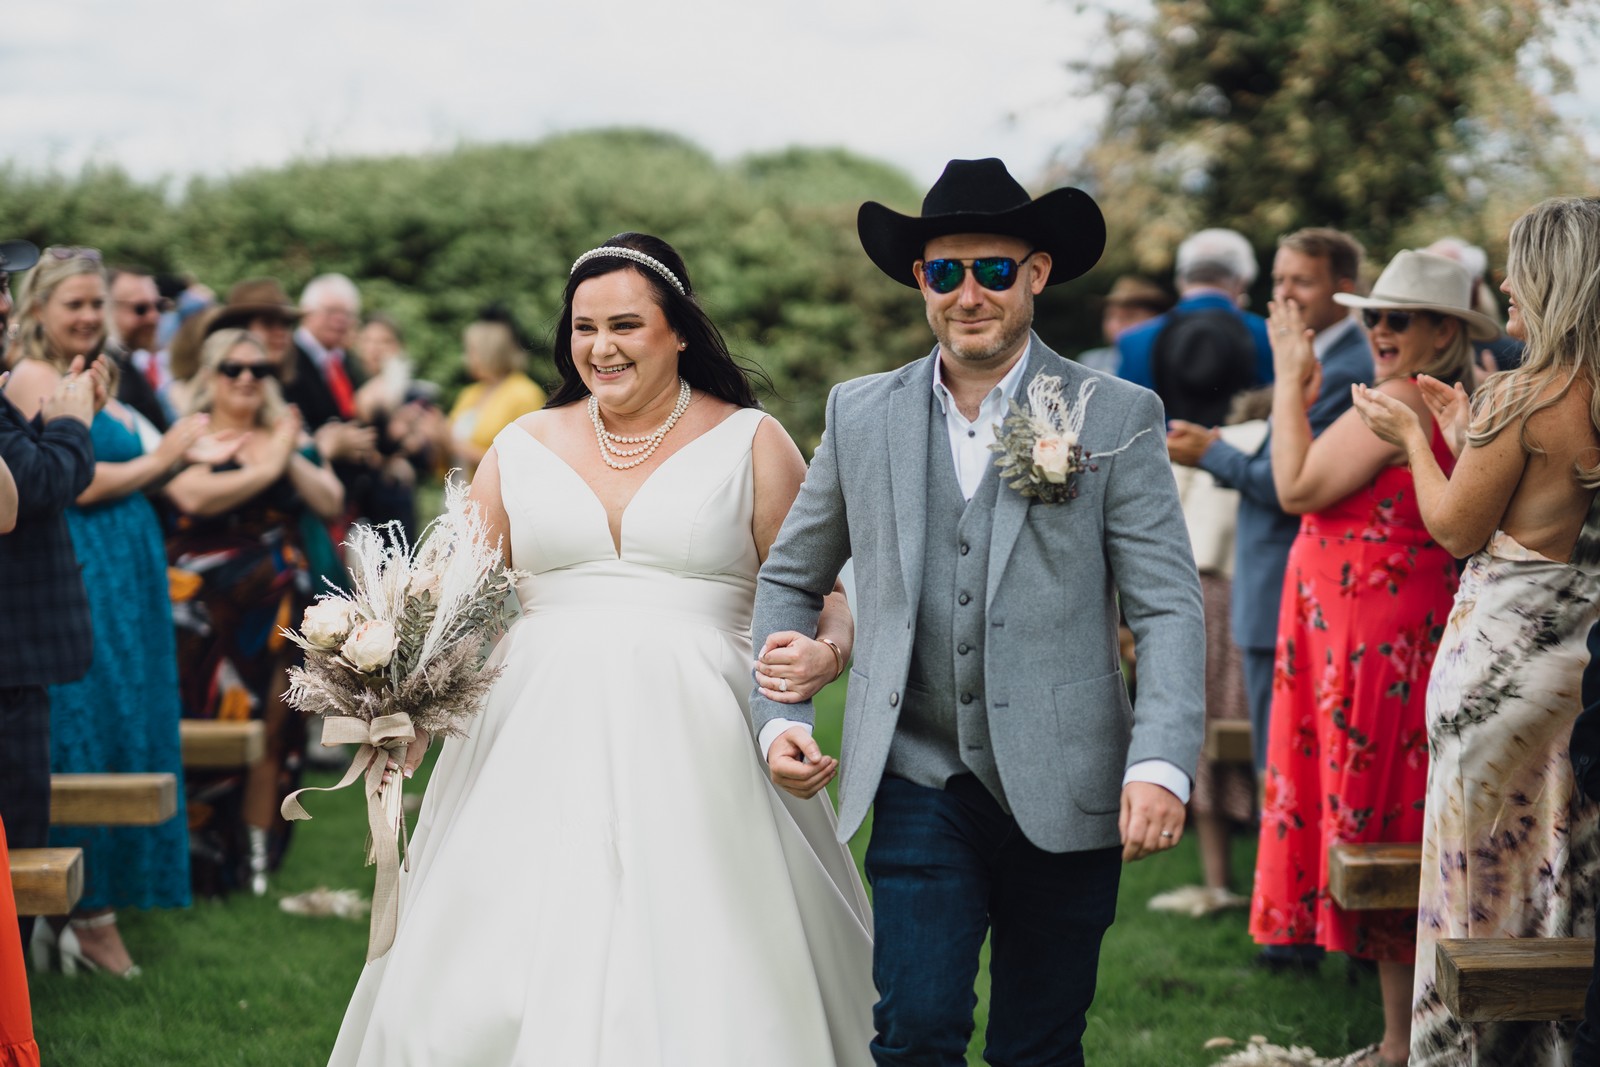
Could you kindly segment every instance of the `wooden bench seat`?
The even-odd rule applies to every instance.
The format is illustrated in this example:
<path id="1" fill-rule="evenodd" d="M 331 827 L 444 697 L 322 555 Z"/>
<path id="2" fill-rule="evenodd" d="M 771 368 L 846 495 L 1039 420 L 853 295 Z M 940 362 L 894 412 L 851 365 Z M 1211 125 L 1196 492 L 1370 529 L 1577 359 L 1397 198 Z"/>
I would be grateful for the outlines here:
<path id="1" fill-rule="evenodd" d="M 183 767 L 199 769 L 230 768 L 247 766 L 259 760 L 265 752 L 265 726 L 259 719 L 241 722 L 229 721 L 184 719 L 180 724 Z"/>
<path id="2" fill-rule="evenodd" d="M 1203 756 L 1207 761 L 1248 765 L 1253 763 L 1252 735 L 1251 726 L 1248 720 L 1217 720 L 1209 725 L 1204 742 Z"/>
<path id="3" fill-rule="evenodd" d="M 9 852 L 12 886 L 19 915 L 66 915 L 82 896 L 84 872 L 82 849 L 77 848 L 15 849 Z"/>
<path id="4" fill-rule="evenodd" d="M 51 824 L 61 826 L 141 826 L 158 824 L 172 817 L 177 811 L 177 777 L 170 773 L 126 773 L 122 774 L 52 774 L 51 807 Z"/>
<path id="5" fill-rule="evenodd" d="M 1572 1020 L 1581 1018 L 1594 961 L 1595 943 L 1593 939 L 1510 938 L 1439 940 L 1436 953 L 1437 988 L 1444 1006 L 1463 1023 L 1505 1020 Z"/>
<path id="6" fill-rule="evenodd" d="M 1329 847 L 1328 890 L 1334 901 L 1347 910 L 1388 909 L 1392 908 L 1417 909 L 1420 882 L 1421 846 L 1417 844 L 1369 844 L 1337 843 Z"/>

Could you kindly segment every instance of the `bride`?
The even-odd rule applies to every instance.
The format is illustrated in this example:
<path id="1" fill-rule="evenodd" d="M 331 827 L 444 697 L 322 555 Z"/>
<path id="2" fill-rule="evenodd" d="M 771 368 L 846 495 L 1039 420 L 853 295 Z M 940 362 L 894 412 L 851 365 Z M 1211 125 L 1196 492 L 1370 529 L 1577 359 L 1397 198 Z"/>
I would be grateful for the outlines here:
<path id="1" fill-rule="evenodd" d="M 507 547 L 509 565 L 532 574 L 517 587 L 522 611 L 494 654 L 506 667 L 468 739 L 446 741 L 431 779 L 412 845 L 394 948 L 362 972 L 330 1061 L 337 1065 L 615 1065 L 619 1067 L 868 1065 L 872 1002 L 870 912 L 850 854 L 833 839 L 834 813 L 822 789 L 838 765 L 815 749 L 810 798 L 800 801 L 772 787 L 749 731 L 745 709 L 753 659 L 749 636 L 755 577 L 805 474 L 804 460 L 780 425 L 759 410 L 748 382 L 698 303 L 679 254 L 658 238 L 626 232 L 578 258 L 567 283 L 554 357 L 563 382 L 547 407 L 505 428 L 477 471 L 471 491 Z M 800 701 L 840 673 L 854 633 L 839 593 L 828 598 L 816 641 L 792 634 L 784 647 L 762 654 L 759 679 L 774 700 Z"/>

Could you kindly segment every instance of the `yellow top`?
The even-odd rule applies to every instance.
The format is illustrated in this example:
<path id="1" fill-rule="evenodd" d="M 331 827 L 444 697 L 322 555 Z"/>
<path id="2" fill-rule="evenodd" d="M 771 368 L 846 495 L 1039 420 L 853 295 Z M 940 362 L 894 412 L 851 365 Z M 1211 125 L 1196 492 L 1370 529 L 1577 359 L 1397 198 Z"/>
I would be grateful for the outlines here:
<path id="1" fill-rule="evenodd" d="M 546 394 L 532 379 L 517 371 L 491 386 L 477 381 L 462 391 L 449 416 L 454 438 L 468 440 L 484 452 L 492 445 L 496 435 L 519 417 L 542 407 L 546 401 Z"/>

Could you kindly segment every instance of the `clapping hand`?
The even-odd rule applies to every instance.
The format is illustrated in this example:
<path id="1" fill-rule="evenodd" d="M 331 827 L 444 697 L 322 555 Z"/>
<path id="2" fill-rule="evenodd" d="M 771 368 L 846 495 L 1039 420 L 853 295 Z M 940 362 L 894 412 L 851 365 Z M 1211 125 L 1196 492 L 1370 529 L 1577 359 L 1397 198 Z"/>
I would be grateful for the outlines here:
<path id="1" fill-rule="evenodd" d="M 96 411 L 103 405 L 104 366 L 97 358 L 96 365 L 100 370 L 100 386 L 97 387 L 94 373 L 84 371 L 84 358 L 80 355 L 72 361 L 68 373 L 59 380 L 52 392 L 45 397 L 40 413 L 44 422 L 63 417 L 74 418 L 86 425 L 90 424 Z"/>
<path id="2" fill-rule="evenodd" d="M 205 436 L 209 428 L 209 414 L 197 413 L 183 417 L 173 424 L 161 438 L 154 452 L 165 467 L 175 466 L 179 461 L 186 461 L 191 449 Z"/>
<path id="3" fill-rule="evenodd" d="M 298 449 L 303 426 L 303 420 L 298 408 L 291 405 L 286 412 L 279 418 L 271 433 L 268 443 L 268 461 L 281 469 L 286 468 L 290 460 Z"/>
<path id="4" fill-rule="evenodd" d="M 1384 441 L 1407 452 L 1409 435 L 1422 433 L 1424 429 L 1419 415 L 1405 403 L 1376 389 L 1358 383 L 1352 386 L 1353 405 L 1368 428 Z"/>
<path id="5" fill-rule="evenodd" d="M 1171 419 L 1168 424 L 1167 443 L 1169 458 L 1172 462 L 1189 467 L 1198 467 L 1201 458 L 1212 443 L 1220 439 L 1220 431 L 1179 419 Z"/>
<path id="6" fill-rule="evenodd" d="M 1465 446 L 1467 433 L 1471 420 L 1470 399 L 1463 385 L 1458 382 L 1452 386 L 1427 375 L 1417 375 L 1417 383 L 1425 403 L 1453 455 L 1459 457 Z"/>
<path id="7" fill-rule="evenodd" d="M 1298 385 L 1305 405 L 1308 409 L 1315 403 L 1321 387 L 1321 368 L 1313 346 L 1314 331 L 1306 326 L 1300 306 L 1293 300 L 1269 302 L 1269 339 L 1272 350 L 1276 382 L 1286 385 Z"/>
<path id="8" fill-rule="evenodd" d="M 184 458 L 187 463 L 211 466 L 216 466 L 227 462 L 236 455 L 240 447 L 248 437 L 247 433 L 240 431 L 226 431 L 219 433 L 207 433 L 196 440 L 186 452 Z"/>

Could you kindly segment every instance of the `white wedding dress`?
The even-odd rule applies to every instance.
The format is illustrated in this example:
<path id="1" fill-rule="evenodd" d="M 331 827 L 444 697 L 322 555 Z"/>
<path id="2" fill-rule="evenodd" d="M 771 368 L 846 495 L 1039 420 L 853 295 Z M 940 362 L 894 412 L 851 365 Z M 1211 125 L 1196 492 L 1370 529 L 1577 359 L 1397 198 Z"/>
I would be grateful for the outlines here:
<path id="1" fill-rule="evenodd" d="M 533 574 L 517 588 L 524 609 L 494 653 L 506 668 L 467 739 L 446 741 L 430 781 L 404 873 L 397 938 L 389 954 L 364 968 L 330 1062 L 364 1067 L 542 1065 L 565 1067 L 815 1067 L 868 1065 L 872 1004 L 870 910 L 851 857 L 834 837 L 834 814 L 825 795 L 799 802 L 770 785 L 745 717 L 752 662 L 749 628 L 758 560 L 751 533 L 753 490 L 751 444 L 762 413 L 743 409 L 666 459 L 640 487 L 624 513 L 618 553 L 599 499 L 566 463 L 514 423 L 495 439 L 514 566 Z"/>

